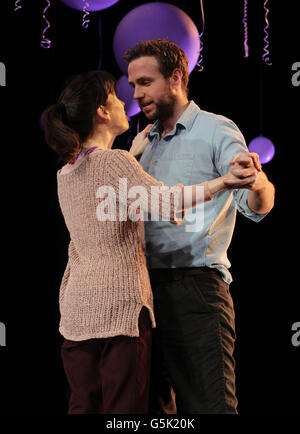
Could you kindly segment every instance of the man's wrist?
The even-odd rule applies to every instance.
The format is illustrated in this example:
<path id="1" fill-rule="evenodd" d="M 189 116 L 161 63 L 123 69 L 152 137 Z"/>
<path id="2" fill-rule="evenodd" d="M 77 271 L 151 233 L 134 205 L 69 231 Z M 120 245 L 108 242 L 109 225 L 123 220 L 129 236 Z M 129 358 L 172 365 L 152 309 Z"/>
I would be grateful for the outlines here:
<path id="1" fill-rule="evenodd" d="M 247 201 L 248 205 L 251 210 L 257 214 L 263 214 L 267 213 L 272 209 L 274 205 L 275 189 L 274 185 L 266 178 L 267 180 L 261 188 L 249 190 Z"/>
<path id="2" fill-rule="evenodd" d="M 266 175 L 264 172 L 259 172 L 257 175 L 257 180 L 254 184 L 252 188 L 250 188 L 250 191 L 254 191 L 258 193 L 262 193 L 267 189 L 269 184 L 271 184 Z"/>

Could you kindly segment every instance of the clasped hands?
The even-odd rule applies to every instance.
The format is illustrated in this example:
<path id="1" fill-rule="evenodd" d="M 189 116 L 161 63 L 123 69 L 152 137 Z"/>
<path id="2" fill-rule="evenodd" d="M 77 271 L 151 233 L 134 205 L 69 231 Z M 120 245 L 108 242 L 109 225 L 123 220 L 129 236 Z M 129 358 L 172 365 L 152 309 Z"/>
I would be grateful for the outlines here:
<path id="1" fill-rule="evenodd" d="M 234 189 L 243 188 L 255 191 L 263 188 L 266 180 L 266 176 L 262 170 L 262 167 L 257 153 L 245 152 L 235 156 L 230 163 L 233 167 L 223 178 L 225 189 L 230 190 Z"/>

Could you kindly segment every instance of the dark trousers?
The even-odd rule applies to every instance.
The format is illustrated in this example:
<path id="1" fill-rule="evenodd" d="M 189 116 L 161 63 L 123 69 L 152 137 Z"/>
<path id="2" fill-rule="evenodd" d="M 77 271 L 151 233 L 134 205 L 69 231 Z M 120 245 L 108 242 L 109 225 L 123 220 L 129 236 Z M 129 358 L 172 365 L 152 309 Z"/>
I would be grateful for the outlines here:
<path id="1" fill-rule="evenodd" d="M 118 336 L 100 339 L 92 339 L 76 342 L 65 339 L 60 350 L 66 375 L 71 391 L 68 414 L 86 414 L 90 413 L 103 414 L 148 414 L 150 368 L 151 356 L 152 327 L 148 309 L 143 306 L 139 319 L 139 337 Z"/>
<path id="2" fill-rule="evenodd" d="M 176 405 L 178 414 L 210 414 L 237 413 L 237 400 L 235 394 L 235 364 L 233 356 L 235 337 L 234 311 L 232 299 L 228 285 L 222 279 L 220 274 L 217 270 L 206 267 L 194 270 L 196 274 L 184 274 L 188 270 L 192 273 L 191 269 L 161 270 L 149 270 L 154 298 L 154 306 L 157 328 L 153 330 L 153 344 L 150 395 L 150 413 L 176 413 Z M 176 399 L 172 391 L 171 385 L 175 391 Z"/>

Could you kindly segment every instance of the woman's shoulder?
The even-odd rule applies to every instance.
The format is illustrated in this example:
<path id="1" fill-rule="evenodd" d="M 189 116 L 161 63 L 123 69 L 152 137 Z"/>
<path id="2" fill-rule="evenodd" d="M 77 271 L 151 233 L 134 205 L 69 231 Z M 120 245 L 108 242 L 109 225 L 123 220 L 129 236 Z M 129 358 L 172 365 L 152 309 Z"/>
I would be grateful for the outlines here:
<path id="1" fill-rule="evenodd" d="M 113 149 L 108 151 L 107 152 L 107 161 L 115 162 L 120 164 L 131 165 L 129 166 L 135 165 L 133 166 L 139 165 L 135 157 L 126 150 L 122 149 Z"/>
<path id="2" fill-rule="evenodd" d="M 94 152 L 90 154 L 90 157 L 94 157 L 96 159 L 100 159 L 104 157 L 104 158 L 109 159 L 128 158 L 131 158 L 132 156 L 128 151 L 121 149 L 114 149 L 104 150 L 102 149 L 97 152 Z"/>
<path id="3" fill-rule="evenodd" d="M 112 149 L 108 150 L 99 150 L 101 151 L 91 153 L 90 156 L 92 163 L 92 170 L 100 174 L 104 170 L 110 177 L 119 176 L 129 176 L 129 174 L 136 173 L 134 174 L 140 173 L 141 167 L 135 157 L 127 151 L 122 149 Z M 100 167 L 103 169 L 99 172 Z"/>
<path id="4" fill-rule="evenodd" d="M 114 157 L 117 158 L 127 158 L 131 159 L 133 156 L 127 150 L 121 149 L 114 149 L 112 150 L 111 151 L 112 155 L 116 156 Z"/>

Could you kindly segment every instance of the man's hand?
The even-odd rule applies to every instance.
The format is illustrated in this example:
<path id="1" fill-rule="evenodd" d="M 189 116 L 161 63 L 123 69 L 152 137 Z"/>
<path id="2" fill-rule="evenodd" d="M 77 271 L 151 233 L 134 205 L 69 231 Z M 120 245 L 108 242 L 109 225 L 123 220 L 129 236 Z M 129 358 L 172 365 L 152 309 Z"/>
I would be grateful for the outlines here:
<path id="1" fill-rule="evenodd" d="M 230 189 L 245 188 L 254 191 L 264 188 L 267 179 L 264 173 L 263 174 L 261 163 L 260 163 L 258 154 L 254 153 L 244 152 L 243 153 L 234 157 L 230 163 L 233 167 L 230 171 L 224 178 L 224 182 L 226 189 Z"/>
<path id="2" fill-rule="evenodd" d="M 255 153 L 246 152 L 234 157 L 231 163 L 233 167 L 228 174 L 223 177 L 223 182 L 227 190 L 243 188 L 241 189 L 250 189 L 247 200 L 249 208 L 257 214 L 263 214 L 268 212 L 273 208 L 274 204 L 275 189 L 272 183 L 268 179 L 266 175 L 262 170 L 258 155 Z"/>
<path id="3" fill-rule="evenodd" d="M 134 139 L 132 143 L 132 145 L 129 151 L 135 157 L 141 154 L 142 154 L 148 143 L 148 139 L 147 136 L 153 124 L 148 124 L 146 128 L 139 133 L 137 135 Z"/>
<path id="4" fill-rule="evenodd" d="M 232 165 L 237 164 L 245 168 L 253 166 L 259 171 L 263 170 L 262 169 L 261 163 L 260 163 L 258 154 L 253 152 L 251 153 L 246 151 L 238 155 L 234 156 L 230 163 Z"/>

